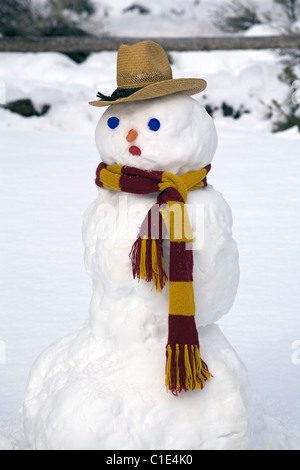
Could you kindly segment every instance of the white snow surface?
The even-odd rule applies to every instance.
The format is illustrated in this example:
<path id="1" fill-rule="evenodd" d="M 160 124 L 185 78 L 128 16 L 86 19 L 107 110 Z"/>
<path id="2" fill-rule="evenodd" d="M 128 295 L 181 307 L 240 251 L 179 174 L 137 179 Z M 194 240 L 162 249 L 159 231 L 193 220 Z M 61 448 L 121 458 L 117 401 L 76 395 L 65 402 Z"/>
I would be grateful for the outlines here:
<path id="1" fill-rule="evenodd" d="M 154 0 L 150 3 L 145 0 L 134 2 L 130 0 L 95 0 L 97 7 L 97 12 L 93 17 L 89 29 L 95 34 L 107 33 L 114 36 L 133 37 L 140 37 L 142 31 L 143 37 L 184 37 L 225 35 L 214 23 L 214 19 L 219 9 L 225 3 L 229 3 L 225 0 L 184 0 Z M 286 19 L 283 14 L 281 8 L 270 0 L 264 0 L 259 2 L 254 2 L 262 24 L 254 26 L 253 34 L 281 34 L 286 26 Z M 148 11 L 141 15 L 138 6 Z M 270 19 L 264 19 L 267 12 Z M 138 7 L 132 9 L 133 4 Z M 248 33 L 253 29 L 249 28 Z"/>
<path id="2" fill-rule="evenodd" d="M 193 409 L 193 394 L 188 394 L 174 406 L 174 397 L 162 390 L 159 396 L 151 389 L 144 395 L 139 391 L 144 377 L 131 384 L 123 383 L 123 400 L 117 401 L 117 377 L 124 377 L 127 366 L 143 370 L 141 364 L 151 356 L 154 389 L 162 384 L 161 352 L 152 341 L 143 355 L 120 358 L 118 373 L 110 368 L 110 359 L 100 355 L 98 344 L 90 334 L 88 319 L 92 286 L 83 264 L 84 250 L 81 235 L 82 215 L 98 195 L 93 176 L 99 159 L 94 139 L 94 131 L 102 112 L 87 105 L 97 91 L 110 92 L 115 88 L 115 53 L 93 54 L 84 64 L 76 65 L 61 54 L 0 54 L 0 78 L 6 82 L 7 100 L 30 96 L 36 105 L 51 104 L 51 109 L 45 117 L 25 119 L 0 108 L 1 221 L 1 343 L 6 357 L 0 357 L 1 392 L 0 423 L 0 447 L 7 450 L 33 447 L 44 448 L 50 440 L 57 449 L 61 444 L 55 441 L 55 430 L 59 425 L 69 440 L 65 445 L 70 448 L 78 446 L 69 430 L 70 423 L 61 419 L 65 416 L 68 390 L 73 393 L 67 412 L 69 416 L 80 408 L 73 425 L 78 430 L 83 420 L 91 420 L 90 431 L 80 433 L 83 448 L 98 447 L 99 429 L 95 420 L 96 413 L 107 413 L 114 418 L 102 435 L 106 448 L 126 448 L 125 436 L 138 448 L 166 446 L 173 449 L 182 446 L 210 448 L 215 446 L 214 436 L 229 433 L 223 426 L 226 407 L 216 410 L 212 420 L 219 423 L 219 429 L 210 429 L 200 443 L 193 442 L 194 430 L 201 434 L 199 428 L 185 429 L 186 442 L 175 441 L 174 435 L 157 428 L 157 415 L 164 423 L 170 419 L 168 413 L 173 406 L 184 407 L 180 414 Z M 233 234 L 239 248 L 241 277 L 238 293 L 230 313 L 215 325 L 208 325 L 200 334 L 200 342 L 219 376 L 224 379 L 224 394 L 209 393 L 210 381 L 201 393 L 209 400 L 222 404 L 226 393 L 235 398 L 228 410 L 238 434 L 249 424 L 248 446 L 253 449 L 300 449 L 299 362 L 299 223 L 299 134 L 293 129 L 276 135 L 269 133 L 270 122 L 265 119 L 265 109 L 261 102 L 273 98 L 282 99 L 288 91 L 276 78 L 280 67 L 272 52 L 173 53 L 175 76 L 200 77 L 208 81 L 208 91 L 195 97 L 203 104 L 209 100 L 218 104 L 225 98 L 238 108 L 242 102 L 252 111 L 237 121 L 217 113 L 215 121 L 219 137 L 219 144 L 208 182 L 224 195 L 233 212 Z M 48 383 L 62 389 L 55 397 L 55 412 L 49 396 L 40 396 L 41 429 L 26 429 L 30 443 L 24 437 L 22 409 L 27 378 L 34 363 L 34 395 L 42 386 L 41 381 L 52 369 L 55 380 Z M 132 389 L 141 398 L 147 418 L 140 438 L 135 430 L 140 422 L 130 397 Z M 113 390 L 101 389 L 101 377 L 111 373 Z M 232 382 L 241 387 L 242 402 L 230 393 Z M 26 411 L 29 415 L 36 411 L 34 399 Z M 125 429 L 124 410 L 133 425 Z M 88 391 L 91 406 L 85 407 L 84 392 Z M 247 403 L 248 395 L 247 374 L 250 382 L 250 408 Z M 159 325 L 159 335 L 165 339 L 164 325 Z M 206 341 L 206 329 L 216 341 Z M 59 356 L 59 364 L 52 362 Z M 107 369 L 102 368 L 106 358 Z"/>

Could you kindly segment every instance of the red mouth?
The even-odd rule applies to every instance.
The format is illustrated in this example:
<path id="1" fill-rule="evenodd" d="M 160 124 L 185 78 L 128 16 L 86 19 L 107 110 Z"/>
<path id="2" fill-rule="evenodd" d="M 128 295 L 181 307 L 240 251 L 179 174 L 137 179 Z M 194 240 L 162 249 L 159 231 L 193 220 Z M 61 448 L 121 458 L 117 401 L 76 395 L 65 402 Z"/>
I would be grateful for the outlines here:
<path id="1" fill-rule="evenodd" d="M 136 156 L 140 156 L 141 155 L 141 151 L 139 147 L 135 146 L 130 146 L 129 151 L 132 155 Z"/>

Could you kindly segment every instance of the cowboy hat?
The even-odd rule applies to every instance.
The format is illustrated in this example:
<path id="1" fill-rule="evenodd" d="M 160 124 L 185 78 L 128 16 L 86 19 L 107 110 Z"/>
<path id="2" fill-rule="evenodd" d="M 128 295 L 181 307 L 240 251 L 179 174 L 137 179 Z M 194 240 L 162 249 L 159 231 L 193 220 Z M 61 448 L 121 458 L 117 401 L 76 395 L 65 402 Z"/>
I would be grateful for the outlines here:
<path id="1" fill-rule="evenodd" d="M 199 78 L 192 78 L 172 79 L 172 70 L 166 53 L 160 45 L 152 41 L 143 41 L 132 45 L 121 45 L 118 51 L 117 64 L 117 82 L 118 88 L 113 92 L 111 96 L 106 96 L 101 93 L 97 92 L 98 101 L 92 101 L 88 103 L 97 107 L 101 107 L 124 102 L 143 100 L 160 97 L 178 92 L 184 92 L 189 95 L 193 95 L 202 92 L 206 87 L 206 81 Z"/>

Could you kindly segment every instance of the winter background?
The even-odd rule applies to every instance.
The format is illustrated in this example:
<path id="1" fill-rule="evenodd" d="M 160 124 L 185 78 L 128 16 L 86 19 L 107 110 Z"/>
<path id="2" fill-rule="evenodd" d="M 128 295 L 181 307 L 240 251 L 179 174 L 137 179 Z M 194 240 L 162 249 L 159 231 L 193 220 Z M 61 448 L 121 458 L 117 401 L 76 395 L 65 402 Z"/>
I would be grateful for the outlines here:
<path id="1" fill-rule="evenodd" d="M 81 230 L 83 213 L 98 194 L 93 175 L 99 159 L 94 140 L 94 129 L 103 110 L 90 107 L 86 102 L 95 98 L 96 92 L 110 93 L 116 88 L 115 77 L 117 52 L 92 53 L 80 64 L 60 53 L 0 53 L 0 98 L 4 104 L 28 98 L 39 113 L 45 105 L 51 106 L 43 116 L 24 117 L 0 106 L 0 217 L 1 221 L 0 310 L 0 449 L 11 450 L 28 449 L 22 426 L 22 406 L 26 382 L 32 366 L 39 354 L 53 342 L 76 329 L 87 319 L 92 287 L 84 266 Z M 289 102 L 299 102 L 297 91 L 279 77 L 283 70 L 282 59 L 276 51 L 170 52 L 174 77 L 201 77 L 208 81 L 208 89 L 195 97 L 212 111 L 219 136 L 218 149 L 208 181 L 222 193 L 232 208 L 234 221 L 233 232 L 240 251 L 241 283 L 232 311 L 217 323 L 247 368 L 252 391 L 251 424 L 251 449 L 300 450 L 300 314 L 299 273 L 300 133 L 296 125 L 280 132 L 273 132 L 280 110 L 278 104 L 289 107 Z M 123 12 L 134 3 L 128 0 L 113 0 L 109 2 L 98 1 L 93 26 L 105 34 L 141 37 L 210 35 L 223 34 L 211 21 L 210 10 L 224 1 L 170 1 L 135 2 L 150 10 L 145 15 L 138 9 Z M 242 34 L 249 35 L 277 34 L 283 30 L 284 23 L 279 10 L 273 9 L 272 21 L 255 25 Z M 272 1 L 261 1 L 259 6 L 263 12 L 270 7 Z"/>

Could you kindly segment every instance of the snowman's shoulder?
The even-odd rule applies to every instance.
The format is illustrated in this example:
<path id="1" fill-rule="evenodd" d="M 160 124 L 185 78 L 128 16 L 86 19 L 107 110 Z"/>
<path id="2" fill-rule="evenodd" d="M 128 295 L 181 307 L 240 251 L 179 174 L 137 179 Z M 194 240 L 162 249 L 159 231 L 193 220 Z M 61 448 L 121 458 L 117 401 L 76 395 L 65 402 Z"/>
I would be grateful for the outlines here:
<path id="1" fill-rule="evenodd" d="M 190 192 L 188 198 L 187 204 L 190 205 L 194 212 L 196 206 L 199 213 L 202 211 L 206 218 L 213 219 L 217 223 L 224 225 L 231 226 L 232 224 L 232 212 L 230 207 L 223 195 L 220 191 L 215 190 L 213 186 L 209 185 L 207 187 L 194 191 Z"/>
<path id="2" fill-rule="evenodd" d="M 210 204 L 222 204 L 224 201 L 226 205 L 227 204 L 221 192 L 217 190 L 211 185 L 210 184 L 206 186 L 208 187 L 197 189 L 199 190 L 191 191 L 188 196 L 192 200 L 194 201 L 196 197 L 196 199 L 201 200 Z"/>

